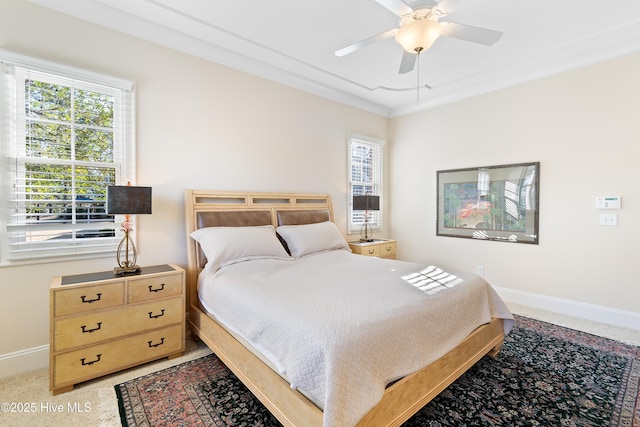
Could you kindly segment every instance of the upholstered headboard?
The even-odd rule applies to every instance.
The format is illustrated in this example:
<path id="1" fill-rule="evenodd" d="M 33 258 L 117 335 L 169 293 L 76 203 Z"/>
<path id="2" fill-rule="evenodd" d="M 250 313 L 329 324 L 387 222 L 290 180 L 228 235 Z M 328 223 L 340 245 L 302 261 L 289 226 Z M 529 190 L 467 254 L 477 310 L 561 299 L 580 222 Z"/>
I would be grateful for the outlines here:
<path id="1" fill-rule="evenodd" d="M 278 225 L 296 225 L 318 223 L 333 220 L 330 209 L 322 209 L 316 210 L 313 209 L 309 210 L 278 210 L 276 211 Z"/>
<path id="2" fill-rule="evenodd" d="M 229 211 L 204 211 L 196 213 L 197 224 L 196 228 L 200 228 L 220 226 L 255 226 L 272 224 L 271 213 L 269 210 L 240 211 L 231 210 Z"/>
<path id="3" fill-rule="evenodd" d="M 190 290 L 195 290 L 198 275 L 206 263 L 206 259 L 198 244 L 189 236 L 194 230 L 206 227 L 223 226 L 251 226 L 272 224 L 275 228 L 279 225 L 294 225 L 314 223 L 326 221 L 333 221 L 333 210 L 330 196 L 326 194 L 268 193 L 195 190 L 185 190 L 185 216 L 188 259 L 187 281 L 188 293 L 196 294 Z"/>

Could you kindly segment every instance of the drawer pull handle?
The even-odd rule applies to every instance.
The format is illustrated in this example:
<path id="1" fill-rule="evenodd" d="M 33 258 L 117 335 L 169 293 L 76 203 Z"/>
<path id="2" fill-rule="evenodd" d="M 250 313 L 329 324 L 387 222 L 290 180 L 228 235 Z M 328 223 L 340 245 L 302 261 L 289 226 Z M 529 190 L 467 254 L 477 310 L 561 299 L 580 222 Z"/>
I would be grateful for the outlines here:
<path id="1" fill-rule="evenodd" d="M 156 315 L 153 315 L 152 312 L 150 312 L 148 313 L 150 318 L 158 318 L 164 316 L 165 310 L 166 309 L 162 309 L 160 314 Z"/>
<path id="2" fill-rule="evenodd" d="M 102 293 L 97 293 L 97 298 L 93 299 L 89 299 L 87 300 L 85 295 L 81 296 L 82 303 L 89 303 L 89 304 L 100 300 L 101 298 Z"/>
<path id="3" fill-rule="evenodd" d="M 392 247 L 391 246 L 387 246 L 386 249 L 386 251 L 391 251 Z"/>
<path id="4" fill-rule="evenodd" d="M 101 329 L 101 326 L 102 322 L 97 322 L 97 327 L 92 329 L 86 329 L 86 325 L 81 326 L 82 332 L 83 333 L 93 333 L 93 332 Z"/>
<path id="5" fill-rule="evenodd" d="M 149 348 L 153 348 L 158 347 L 161 345 L 163 345 L 164 341 L 164 339 L 166 338 L 162 337 L 160 342 L 156 344 L 152 344 L 152 341 L 148 341 Z"/>
<path id="6" fill-rule="evenodd" d="M 159 292 L 165 289 L 165 283 L 162 283 L 160 288 L 157 288 L 153 289 L 152 285 L 150 285 L 148 286 L 149 290 L 149 292 Z"/>
<path id="7" fill-rule="evenodd" d="M 368 252 L 371 256 L 373 254 L 375 253 L 375 249 L 369 249 Z"/>
<path id="8" fill-rule="evenodd" d="M 86 360 L 85 358 L 81 358 L 81 362 L 83 366 L 88 366 L 93 364 L 99 362 L 101 358 L 101 354 L 97 354 L 97 359 L 92 361 L 86 362 L 84 361 Z"/>

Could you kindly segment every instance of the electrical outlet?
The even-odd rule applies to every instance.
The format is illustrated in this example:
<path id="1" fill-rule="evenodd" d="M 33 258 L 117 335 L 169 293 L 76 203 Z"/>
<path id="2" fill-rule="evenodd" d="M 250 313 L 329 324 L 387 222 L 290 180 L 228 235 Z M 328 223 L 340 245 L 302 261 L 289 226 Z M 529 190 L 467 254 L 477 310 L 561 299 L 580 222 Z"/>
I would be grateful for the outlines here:
<path id="1" fill-rule="evenodd" d="M 477 265 L 476 268 L 476 274 L 479 276 L 483 276 L 484 274 L 484 269 L 483 265 Z"/>

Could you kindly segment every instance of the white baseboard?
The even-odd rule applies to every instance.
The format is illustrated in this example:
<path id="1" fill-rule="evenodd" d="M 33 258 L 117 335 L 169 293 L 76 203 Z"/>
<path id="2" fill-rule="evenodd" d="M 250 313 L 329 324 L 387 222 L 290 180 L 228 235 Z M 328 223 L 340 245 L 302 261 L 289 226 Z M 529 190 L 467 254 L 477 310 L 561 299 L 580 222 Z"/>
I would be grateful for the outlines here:
<path id="1" fill-rule="evenodd" d="M 521 291 L 497 287 L 493 287 L 496 291 L 505 302 L 510 302 L 524 306 L 555 313 L 615 326 L 625 328 L 636 330 L 640 330 L 640 313 L 621 310 L 553 297 Z"/>
<path id="2" fill-rule="evenodd" d="M 47 368 L 49 365 L 49 345 L 40 346 L 0 355 L 0 378 L 3 378 L 38 369 Z"/>

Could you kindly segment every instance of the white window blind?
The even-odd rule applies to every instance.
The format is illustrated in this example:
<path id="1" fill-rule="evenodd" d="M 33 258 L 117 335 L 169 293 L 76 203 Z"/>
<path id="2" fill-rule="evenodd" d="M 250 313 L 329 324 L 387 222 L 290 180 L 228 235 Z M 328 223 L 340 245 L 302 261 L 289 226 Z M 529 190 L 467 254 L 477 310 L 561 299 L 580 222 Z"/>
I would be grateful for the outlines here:
<path id="1" fill-rule="evenodd" d="M 378 230 L 382 229 L 382 208 L 383 190 L 382 186 L 383 154 L 384 141 L 379 140 L 355 134 L 348 134 L 348 145 L 349 167 L 348 174 L 349 178 L 348 209 L 348 233 L 359 232 L 364 223 L 366 214 L 369 225 L 374 229 Z M 352 206 L 353 196 L 374 195 L 380 196 L 380 211 L 353 211 Z"/>
<path id="2" fill-rule="evenodd" d="M 105 214 L 106 186 L 133 180 L 133 94 L 130 82 L 0 51 L 0 75 L 2 79 L 0 90 L 0 123 L 2 130 L 0 149 L 2 172 L 0 179 L 0 218 L 2 241 L 0 265 L 46 260 L 51 258 L 86 256 L 114 252 L 119 244 L 117 218 Z"/>

